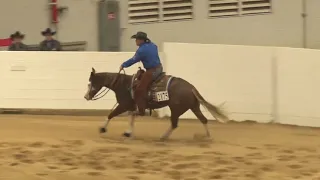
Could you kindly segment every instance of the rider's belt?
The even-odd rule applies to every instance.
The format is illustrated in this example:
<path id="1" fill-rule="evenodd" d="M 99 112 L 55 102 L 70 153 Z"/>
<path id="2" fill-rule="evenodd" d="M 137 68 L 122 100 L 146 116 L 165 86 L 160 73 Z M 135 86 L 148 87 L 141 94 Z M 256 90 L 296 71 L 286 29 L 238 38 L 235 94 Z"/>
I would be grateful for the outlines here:
<path id="1" fill-rule="evenodd" d="M 152 70 L 156 70 L 156 69 L 161 67 L 163 65 L 161 64 L 155 67 L 146 69 L 147 71 Z"/>

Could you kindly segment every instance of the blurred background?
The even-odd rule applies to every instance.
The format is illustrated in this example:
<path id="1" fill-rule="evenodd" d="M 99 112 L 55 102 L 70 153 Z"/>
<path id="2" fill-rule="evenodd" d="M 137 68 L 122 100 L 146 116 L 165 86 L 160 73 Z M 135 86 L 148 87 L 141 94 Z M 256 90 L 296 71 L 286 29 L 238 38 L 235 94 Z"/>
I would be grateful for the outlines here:
<path id="1" fill-rule="evenodd" d="M 39 42 L 44 40 L 40 32 L 47 28 L 51 28 L 56 31 L 55 39 L 61 42 L 64 50 L 93 51 L 135 51 L 136 47 L 130 36 L 138 31 L 146 31 L 151 39 L 161 47 L 162 42 L 208 43 L 223 44 L 232 44 L 274 46 L 299 47 L 320 49 L 320 43 L 320 0 L 31 0 L 27 1 L 17 0 L 1 0 L 0 5 L 1 19 L 0 42 L 2 51 L 10 44 L 9 36 L 18 30 L 25 35 L 24 43 L 36 50 Z"/>

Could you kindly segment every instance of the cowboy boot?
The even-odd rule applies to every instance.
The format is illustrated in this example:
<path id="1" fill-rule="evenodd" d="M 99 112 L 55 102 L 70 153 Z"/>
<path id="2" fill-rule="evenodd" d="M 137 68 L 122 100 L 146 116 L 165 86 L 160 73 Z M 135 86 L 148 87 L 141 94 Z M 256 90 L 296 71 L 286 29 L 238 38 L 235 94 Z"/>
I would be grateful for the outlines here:
<path id="1" fill-rule="evenodd" d="M 136 103 L 138 108 L 137 115 L 144 116 L 145 114 L 146 105 L 147 101 L 145 94 L 146 94 L 143 90 L 137 98 Z"/>

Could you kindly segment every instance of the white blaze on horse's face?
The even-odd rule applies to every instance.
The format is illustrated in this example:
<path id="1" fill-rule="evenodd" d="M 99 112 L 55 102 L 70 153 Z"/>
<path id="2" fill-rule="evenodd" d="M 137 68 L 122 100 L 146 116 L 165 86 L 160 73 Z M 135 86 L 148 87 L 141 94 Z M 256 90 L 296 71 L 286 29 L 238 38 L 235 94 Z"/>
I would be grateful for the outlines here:
<path id="1" fill-rule="evenodd" d="M 95 87 L 91 85 L 93 84 L 90 82 L 88 82 L 88 86 L 87 91 L 84 97 L 86 100 L 92 100 L 93 96 L 91 95 L 94 90 L 95 92 Z"/>

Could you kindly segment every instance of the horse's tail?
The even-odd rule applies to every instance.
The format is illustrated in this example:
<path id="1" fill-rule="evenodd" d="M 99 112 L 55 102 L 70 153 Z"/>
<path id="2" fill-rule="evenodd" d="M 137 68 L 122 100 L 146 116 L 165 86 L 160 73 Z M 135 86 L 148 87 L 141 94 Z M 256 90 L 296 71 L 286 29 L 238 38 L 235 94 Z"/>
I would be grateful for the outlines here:
<path id="1" fill-rule="evenodd" d="M 223 111 L 221 108 L 222 107 L 218 107 L 206 101 L 201 95 L 197 89 L 193 88 L 192 91 L 196 98 L 202 106 L 204 106 L 216 120 L 220 121 L 220 122 L 224 123 L 228 121 L 229 121 L 229 119 L 227 115 Z"/>

